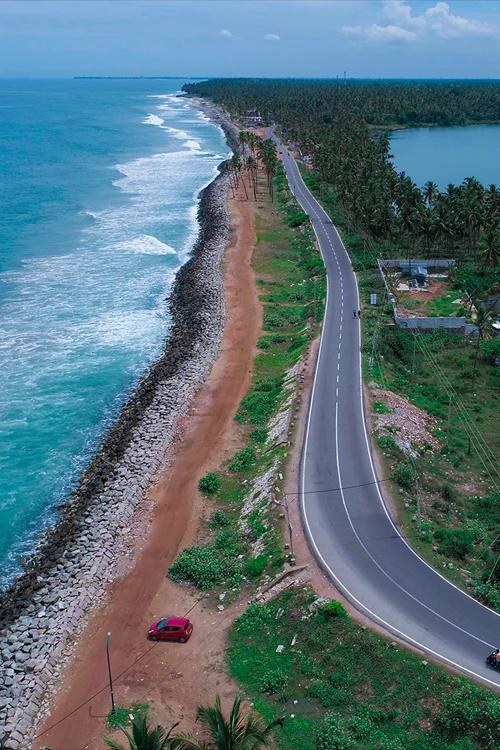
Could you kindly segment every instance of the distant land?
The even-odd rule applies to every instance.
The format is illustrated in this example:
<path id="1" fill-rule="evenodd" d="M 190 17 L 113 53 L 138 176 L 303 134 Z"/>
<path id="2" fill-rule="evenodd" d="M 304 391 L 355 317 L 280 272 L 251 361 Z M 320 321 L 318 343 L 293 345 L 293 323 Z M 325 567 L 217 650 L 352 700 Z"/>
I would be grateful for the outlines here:
<path id="1" fill-rule="evenodd" d="M 184 76 L 180 75 L 172 76 L 123 76 L 99 75 L 92 76 L 90 75 L 73 76 L 73 80 L 124 80 L 173 80 L 181 78 L 188 80 L 196 80 L 202 78 L 208 78 L 205 76 Z"/>

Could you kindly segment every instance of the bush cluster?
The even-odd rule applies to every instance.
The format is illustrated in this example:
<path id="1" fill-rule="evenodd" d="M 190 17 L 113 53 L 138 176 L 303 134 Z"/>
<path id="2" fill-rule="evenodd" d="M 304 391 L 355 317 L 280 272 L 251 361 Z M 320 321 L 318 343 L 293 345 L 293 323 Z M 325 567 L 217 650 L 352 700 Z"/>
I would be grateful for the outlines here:
<path id="1" fill-rule="evenodd" d="M 266 671 L 263 675 L 261 680 L 260 687 L 261 691 L 270 694 L 279 693 L 287 686 L 287 677 L 284 671 L 278 667 L 276 667 Z"/>
<path id="2" fill-rule="evenodd" d="M 210 519 L 209 524 L 210 528 L 214 529 L 228 526 L 230 524 L 230 520 L 226 514 L 222 511 L 218 510 L 218 511 L 214 512 Z"/>
<path id="3" fill-rule="evenodd" d="M 435 537 L 439 544 L 438 551 L 442 554 L 463 560 L 471 551 L 475 540 L 475 535 L 474 531 L 463 529 L 440 528 L 436 530 Z"/>
<path id="4" fill-rule="evenodd" d="M 269 607 L 265 604 L 251 603 L 248 607 L 238 619 L 235 626 L 237 631 L 245 635 L 250 635 L 261 632 L 266 626 L 270 626 L 273 621 L 273 614 Z"/>
<path id="5" fill-rule="evenodd" d="M 343 605 L 339 602 L 335 600 L 331 600 L 318 607 L 316 614 L 316 618 L 319 623 L 323 624 L 337 618 L 347 618 L 347 613 Z"/>
<path id="6" fill-rule="evenodd" d="M 255 384 L 242 400 L 236 418 L 239 422 L 261 425 L 265 423 L 277 406 L 282 390 L 282 378 L 273 378 L 268 380 L 259 380 Z"/>
<path id="7" fill-rule="evenodd" d="M 268 560 L 268 556 L 263 554 L 249 560 L 245 567 L 245 572 L 249 577 L 258 578 L 264 571 L 266 567 Z"/>
<path id="8" fill-rule="evenodd" d="M 194 546 L 183 550 L 169 569 L 169 575 L 174 581 L 192 583 L 200 589 L 205 590 L 232 578 L 239 573 L 239 561 L 225 554 L 219 549 L 213 545 L 208 545 L 203 547 Z"/>
<path id="9" fill-rule="evenodd" d="M 205 495 L 212 495 L 217 493 L 220 488 L 221 484 L 221 480 L 218 474 L 214 472 L 208 472 L 205 476 L 201 478 L 198 484 L 198 487 L 201 493 Z"/>
<path id="10" fill-rule="evenodd" d="M 234 472 L 241 472 L 246 471 L 256 462 L 256 455 L 254 450 L 247 446 L 247 447 L 237 452 L 229 462 L 229 469 Z"/>

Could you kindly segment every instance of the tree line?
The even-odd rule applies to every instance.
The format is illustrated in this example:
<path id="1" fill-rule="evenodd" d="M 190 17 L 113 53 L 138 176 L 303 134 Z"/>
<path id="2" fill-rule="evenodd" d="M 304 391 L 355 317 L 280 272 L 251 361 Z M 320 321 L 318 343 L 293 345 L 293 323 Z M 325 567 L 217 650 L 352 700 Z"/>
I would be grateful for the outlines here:
<path id="1" fill-rule="evenodd" d="M 288 140 L 296 142 L 310 157 L 319 176 L 331 185 L 339 203 L 373 239 L 396 244 L 414 255 L 449 256 L 471 261 L 477 266 L 496 267 L 500 261 L 500 192 L 496 185 L 483 186 L 474 178 L 468 178 L 460 185 L 449 184 L 443 192 L 430 180 L 422 189 L 404 172 L 398 173 L 391 161 L 390 140 L 386 127 L 392 124 L 463 124 L 467 122 L 500 122 L 500 84 L 493 82 L 353 82 L 328 81 L 223 79 L 185 85 L 185 91 L 210 98 L 223 106 L 234 116 L 259 114 L 265 123 L 279 125 Z"/>

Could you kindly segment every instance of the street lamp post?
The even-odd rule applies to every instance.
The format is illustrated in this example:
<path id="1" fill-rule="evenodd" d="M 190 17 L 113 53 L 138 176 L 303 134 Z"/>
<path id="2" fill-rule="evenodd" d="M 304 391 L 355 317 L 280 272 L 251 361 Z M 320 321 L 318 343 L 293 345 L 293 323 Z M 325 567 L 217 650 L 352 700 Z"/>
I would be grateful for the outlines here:
<path id="1" fill-rule="evenodd" d="M 111 639 L 111 632 L 108 631 L 106 641 L 106 649 L 108 672 L 109 680 L 109 684 L 111 699 L 111 707 L 112 705 L 111 713 L 114 714 L 115 712 L 115 706 L 113 688 L 111 667 L 110 658 L 109 647 Z"/>

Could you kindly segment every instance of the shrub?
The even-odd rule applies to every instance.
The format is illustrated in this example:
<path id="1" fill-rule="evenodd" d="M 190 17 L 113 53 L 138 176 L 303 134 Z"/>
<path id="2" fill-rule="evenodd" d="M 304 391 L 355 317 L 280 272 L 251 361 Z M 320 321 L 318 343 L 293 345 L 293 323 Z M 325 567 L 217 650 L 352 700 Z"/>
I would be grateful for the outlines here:
<path id="1" fill-rule="evenodd" d="M 452 691 L 444 697 L 438 717 L 438 724 L 440 728 L 449 739 L 453 740 L 469 735 L 473 735 L 478 747 L 496 749 L 500 744 L 500 702 L 496 695 L 488 693 L 475 685 L 465 684 L 460 689 Z"/>
<path id="2" fill-rule="evenodd" d="M 259 338 L 257 345 L 259 349 L 264 350 L 271 348 L 272 344 L 272 337 L 270 336 L 263 336 Z"/>
<path id="3" fill-rule="evenodd" d="M 298 227 L 305 223 L 308 219 L 307 214 L 301 210 L 297 210 L 292 213 L 286 216 L 286 221 L 289 227 L 294 228 Z"/>
<path id="4" fill-rule="evenodd" d="M 267 526 L 263 522 L 261 516 L 262 516 L 261 512 L 258 508 L 254 508 L 248 515 L 247 520 L 247 524 L 251 532 L 252 539 L 257 540 L 261 535 L 267 531 Z"/>
<path id="5" fill-rule="evenodd" d="M 208 589 L 235 575 L 238 571 L 238 561 L 223 554 L 214 546 L 209 545 L 202 547 L 192 547 L 184 549 L 169 569 L 169 575 L 175 581 L 192 583 L 202 590 Z"/>
<path id="6" fill-rule="evenodd" d="M 456 490 L 448 484 L 444 484 L 441 488 L 441 494 L 443 498 L 446 502 L 454 502 L 458 499 Z"/>
<path id="7" fill-rule="evenodd" d="M 500 610 L 500 592 L 498 588 L 487 582 L 476 582 L 473 587 L 473 593 L 478 599 L 491 608 Z"/>
<path id="8" fill-rule="evenodd" d="M 381 435 L 377 437 L 377 442 L 380 448 L 384 451 L 390 451 L 397 450 L 398 447 L 395 441 L 391 436 L 387 435 Z"/>
<path id="9" fill-rule="evenodd" d="M 201 493 L 205 495 L 212 495 L 218 492 L 220 488 L 221 482 L 220 478 L 218 474 L 214 472 L 208 472 L 205 476 L 201 478 L 198 484 L 198 487 Z"/>
<path id="10" fill-rule="evenodd" d="M 454 557 L 459 559 L 463 559 L 471 551 L 475 536 L 474 532 L 464 529 L 456 529 L 442 528 L 435 531 L 435 537 L 439 544 L 439 552 L 445 555 Z"/>
<path id="11" fill-rule="evenodd" d="M 317 732 L 315 745 L 317 750 L 351 750 L 355 745 L 354 740 L 341 717 L 336 714 L 330 713 L 326 715 L 322 724 Z"/>
<path id="12" fill-rule="evenodd" d="M 224 512 L 219 510 L 214 513 L 211 518 L 209 522 L 209 526 L 214 529 L 229 526 L 230 520 Z"/>
<path id="13" fill-rule="evenodd" d="M 260 425 L 264 424 L 277 405 L 281 393 L 282 385 L 282 378 L 276 378 L 264 381 L 258 381 L 242 400 L 236 418 L 240 422 Z"/>
<path id="14" fill-rule="evenodd" d="M 261 679 L 260 687 L 261 691 L 270 694 L 274 694 L 282 691 L 287 686 L 287 678 L 282 669 L 278 668 L 270 669 L 265 672 Z"/>
<path id="15" fill-rule="evenodd" d="M 241 633 L 251 635 L 256 633 L 262 631 L 264 627 L 273 624 L 273 615 L 268 606 L 264 604 L 252 603 L 248 607 L 238 619 L 236 622 L 236 629 Z"/>
<path id="16" fill-rule="evenodd" d="M 347 612 L 341 603 L 335 600 L 331 600 L 318 607 L 316 614 L 316 618 L 319 623 L 325 623 L 337 618 L 347 618 Z"/>
<path id="17" fill-rule="evenodd" d="M 253 449 L 249 447 L 246 447 L 235 454 L 229 463 L 229 469 L 234 472 L 242 472 L 247 470 L 256 462 L 256 455 Z"/>
<path id="18" fill-rule="evenodd" d="M 250 559 L 247 563 L 245 567 L 245 572 L 249 577 L 256 578 L 260 576 L 264 571 L 266 567 L 268 560 L 267 555 L 261 555 Z"/>
<path id="19" fill-rule="evenodd" d="M 226 555 L 233 556 L 237 556 L 240 552 L 240 548 L 238 544 L 238 539 L 239 539 L 237 531 L 227 528 L 223 528 L 217 535 L 215 542 L 215 547 Z"/>
<path id="20" fill-rule="evenodd" d="M 414 487 L 415 481 L 413 473 L 410 466 L 405 463 L 400 463 L 395 466 L 392 475 L 392 477 L 397 484 L 407 491 L 411 491 Z"/>
<path id="21" fill-rule="evenodd" d="M 382 414 L 391 412 L 391 409 L 387 405 L 380 401 L 376 400 L 374 403 L 374 407 L 373 408 L 374 412 Z"/>
<path id="22" fill-rule="evenodd" d="M 495 364 L 496 359 L 500 357 L 500 339 L 495 339 L 493 340 L 485 341 L 480 344 L 481 350 L 487 361 L 491 364 Z"/>
<path id="23" fill-rule="evenodd" d="M 257 443 L 262 444 L 266 442 L 268 436 L 268 432 L 266 428 L 257 428 L 251 432 L 250 437 L 253 440 Z"/>

